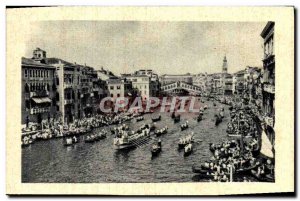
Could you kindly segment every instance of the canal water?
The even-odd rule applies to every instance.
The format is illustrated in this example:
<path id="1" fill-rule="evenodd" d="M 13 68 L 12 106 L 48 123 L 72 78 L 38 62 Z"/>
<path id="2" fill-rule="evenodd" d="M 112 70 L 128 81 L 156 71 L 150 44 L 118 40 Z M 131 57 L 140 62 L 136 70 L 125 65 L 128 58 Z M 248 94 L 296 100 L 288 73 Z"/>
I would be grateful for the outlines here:
<path id="1" fill-rule="evenodd" d="M 97 183 L 108 182 L 112 183 L 121 182 L 182 182 L 205 181 L 197 178 L 192 172 L 192 165 L 201 163 L 213 157 L 209 150 L 209 142 L 218 143 L 227 138 L 226 129 L 227 124 L 230 119 L 228 106 L 217 103 L 217 106 L 213 106 L 212 102 L 204 102 L 209 108 L 204 111 L 203 119 L 200 123 L 195 120 L 196 114 L 187 113 L 183 114 L 180 123 L 174 124 L 169 113 L 160 113 L 162 116 L 162 121 L 156 123 L 158 128 L 168 126 L 168 133 L 160 137 L 162 141 L 162 152 L 155 158 L 151 158 L 151 144 L 155 141 L 155 135 L 149 143 L 134 149 L 125 151 L 117 151 L 113 149 L 113 135 L 108 135 L 106 139 L 93 143 L 85 143 L 82 136 L 81 142 L 73 146 L 67 147 L 63 146 L 63 139 L 53 139 L 46 141 L 40 141 L 22 149 L 22 182 L 36 182 L 89 183 Z M 195 140 L 193 153 L 185 158 L 183 152 L 177 149 L 177 143 L 179 138 L 191 133 L 193 131 Z M 225 117 L 222 123 L 216 127 L 214 116 L 220 107 L 225 107 Z M 147 114 L 144 121 L 138 122 L 133 121 L 127 123 L 134 131 L 144 123 L 151 123 L 151 115 Z M 180 131 L 180 126 L 185 120 L 189 120 L 189 128 L 184 131 Z M 109 127 L 96 129 L 92 132 L 98 132 L 104 129 L 109 130 Z"/>

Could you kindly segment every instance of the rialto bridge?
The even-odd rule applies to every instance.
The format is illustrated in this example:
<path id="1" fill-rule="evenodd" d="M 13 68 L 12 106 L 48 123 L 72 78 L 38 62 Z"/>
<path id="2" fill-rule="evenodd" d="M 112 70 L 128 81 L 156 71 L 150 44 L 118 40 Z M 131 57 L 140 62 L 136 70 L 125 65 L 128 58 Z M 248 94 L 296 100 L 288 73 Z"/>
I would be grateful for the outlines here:
<path id="1" fill-rule="evenodd" d="M 201 87 L 194 85 L 186 83 L 187 82 L 177 81 L 179 82 L 175 82 L 171 83 L 161 86 L 161 90 L 166 93 L 172 95 L 198 95 L 202 94 L 202 90 Z"/>

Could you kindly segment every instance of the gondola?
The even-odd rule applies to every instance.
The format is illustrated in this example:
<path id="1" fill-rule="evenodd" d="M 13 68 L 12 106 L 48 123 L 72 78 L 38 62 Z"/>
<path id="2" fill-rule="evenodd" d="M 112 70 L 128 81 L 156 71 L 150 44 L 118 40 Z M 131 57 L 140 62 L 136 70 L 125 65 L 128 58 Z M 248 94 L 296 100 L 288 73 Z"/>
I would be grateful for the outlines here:
<path id="1" fill-rule="evenodd" d="M 64 146 L 70 146 L 79 142 L 79 139 L 75 137 L 70 138 L 72 137 L 68 138 L 66 138 L 65 141 Z"/>
<path id="2" fill-rule="evenodd" d="M 195 167 L 193 164 L 192 168 L 192 172 L 198 174 L 208 174 L 206 173 L 211 172 L 208 168 L 204 168 L 202 164 L 200 167 Z"/>
<path id="3" fill-rule="evenodd" d="M 156 118 L 152 118 L 152 122 L 156 122 L 161 120 L 161 115 L 160 115 Z"/>
<path id="4" fill-rule="evenodd" d="M 234 171 L 237 173 L 247 173 L 254 169 L 255 168 L 259 165 L 259 163 L 255 163 L 254 165 L 247 167 L 243 167 L 236 170 Z"/>
<path id="5" fill-rule="evenodd" d="M 168 129 L 166 126 L 165 128 L 164 128 L 157 130 L 154 132 L 157 137 L 161 136 L 162 135 L 167 133 Z"/>
<path id="6" fill-rule="evenodd" d="M 174 122 L 175 123 L 181 122 L 180 121 L 180 115 L 176 116 L 175 115 Z"/>
<path id="7" fill-rule="evenodd" d="M 187 122 L 183 124 L 179 127 L 181 127 L 181 131 L 183 131 L 187 129 L 189 128 L 187 127 L 189 127 Z"/>
<path id="8" fill-rule="evenodd" d="M 95 141 L 98 141 L 106 138 L 106 133 L 100 133 L 95 136 Z"/>
<path id="9" fill-rule="evenodd" d="M 178 144 L 178 149 L 182 149 L 183 148 L 188 144 L 194 142 L 193 135 L 192 133 L 191 135 L 189 135 L 183 138 L 180 138 Z"/>
<path id="10" fill-rule="evenodd" d="M 144 120 L 144 118 L 145 117 L 141 116 L 136 118 L 136 122 L 139 122 Z"/>
<path id="11" fill-rule="evenodd" d="M 193 146 L 192 143 L 187 144 L 184 148 L 184 156 L 187 156 L 191 154 L 193 150 Z"/>
<path id="12" fill-rule="evenodd" d="M 92 135 L 88 135 L 88 137 L 87 135 L 84 141 L 87 143 L 92 143 L 96 141 L 96 136 Z"/>
<path id="13" fill-rule="evenodd" d="M 217 115 L 215 122 L 216 127 L 217 126 L 222 122 L 222 118 Z"/>
<path id="14" fill-rule="evenodd" d="M 258 180 L 262 182 L 274 182 L 275 180 L 275 178 L 270 175 L 266 175 L 262 176 L 261 175 L 257 175 L 255 170 L 252 169 L 251 171 L 251 175 L 257 179 Z"/>
<path id="15" fill-rule="evenodd" d="M 157 143 L 157 144 L 152 145 L 151 151 L 152 157 L 154 157 L 158 155 L 161 151 L 161 143 L 160 139 Z"/>
<path id="16" fill-rule="evenodd" d="M 202 115 L 199 115 L 197 118 L 197 122 L 200 122 L 202 119 Z"/>

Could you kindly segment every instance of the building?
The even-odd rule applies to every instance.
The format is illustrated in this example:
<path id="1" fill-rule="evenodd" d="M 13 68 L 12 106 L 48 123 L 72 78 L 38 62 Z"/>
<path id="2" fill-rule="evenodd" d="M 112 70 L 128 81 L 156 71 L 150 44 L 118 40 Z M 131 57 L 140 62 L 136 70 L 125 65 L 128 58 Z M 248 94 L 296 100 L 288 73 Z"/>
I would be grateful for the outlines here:
<path id="1" fill-rule="evenodd" d="M 184 82 L 188 84 L 193 84 L 193 76 L 189 73 L 181 75 L 175 75 L 167 74 L 163 75 L 160 77 L 160 81 L 161 85 L 164 85 L 180 81 L 180 82 Z"/>
<path id="2" fill-rule="evenodd" d="M 227 73 L 223 75 L 224 83 L 224 92 L 223 90 L 224 95 L 232 95 L 233 93 L 232 89 L 233 83 L 233 76 L 230 74 Z"/>
<path id="3" fill-rule="evenodd" d="M 106 80 L 116 78 L 111 72 L 103 69 L 97 71 L 92 67 L 85 65 L 81 65 L 56 58 L 46 58 L 46 51 L 36 48 L 33 52 L 33 57 L 30 59 L 22 58 L 22 86 L 24 86 L 22 93 L 22 120 L 23 124 L 27 119 L 34 122 L 40 122 L 47 117 L 62 118 L 65 123 L 70 123 L 75 119 L 79 119 L 95 113 L 99 107 L 99 104 L 102 99 L 108 95 L 108 89 Z"/>
<path id="4" fill-rule="evenodd" d="M 223 94 L 223 88 L 222 77 L 222 73 L 216 73 L 212 75 L 213 81 L 212 79 L 213 83 L 213 90 L 212 90 L 214 94 L 218 94 L 219 95 Z"/>
<path id="5" fill-rule="evenodd" d="M 55 116 L 57 108 L 56 107 L 56 101 L 55 97 L 56 93 L 55 74 L 55 67 L 45 63 L 46 52 L 38 48 L 33 51 L 33 59 L 26 58 L 22 58 L 21 63 L 22 71 L 22 90 L 21 88 L 22 96 L 22 101 L 21 106 L 22 114 L 21 121 L 23 125 L 29 122 L 41 123 L 43 119 L 46 120 Z"/>
<path id="6" fill-rule="evenodd" d="M 126 79 L 132 83 L 132 87 L 138 92 L 138 96 L 142 97 L 143 100 L 147 100 L 148 98 L 152 96 L 152 91 L 150 89 L 151 82 L 150 77 L 149 77 L 146 75 L 138 75 L 133 74 L 133 75 L 126 76 Z"/>
<path id="7" fill-rule="evenodd" d="M 116 78 L 116 77 L 111 71 L 107 70 L 102 67 L 101 68 L 100 70 L 96 70 L 97 75 L 98 79 L 100 79 L 104 81 L 107 81 L 105 80 Z"/>
<path id="8" fill-rule="evenodd" d="M 262 91 L 263 105 L 263 109 L 262 107 L 265 116 L 266 116 L 265 120 L 267 125 L 271 127 L 275 126 L 274 125 L 275 117 L 275 64 L 274 43 L 274 29 L 275 23 L 273 22 L 268 22 L 264 28 L 261 34 L 262 39 L 263 37 L 264 43 L 264 49 L 263 66 Z M 270 138 L 272 141 L 273 139 Z"/>
<path id="9" fill-rule="evenodd" d="M 121 77 L 126 79 L 132 82 L 132 88 L 136 91 L 138 96 L 142 97 L 143 100 L 146 100 L 150 98 L 148 97 L 155 97 L 159 95 L 160 89 L 160 83 L 158 77 L 158 75 L 151 70 L 140 70 L 136 71 L 132 74 L 122 74 Z"/>
<path id="10" fill-rule="evenodd" d="M 81 110 L 80 99 L 81 99 L 80 95 L 81 85 L 80 87 L 81 81 L 81 75 L 82 73 L 79 65 L 68 62 L 61 59 L 55 58 L 47 58 L 46 62 L 56 67 L 56 72 L 55 76 L 57 88 L 56 96 L 58 115 L 62 118 L 65 123 L 70 123 L 76 118 L 81 118 L 84 116 Z"/>
<path id="11" fill-rule="evenodd" d="M 232 83 L 232 90 L 234 94 L 240 94 L 244 93 L 244 91 L 245 83 L 244 85 L 245 79 L 245 70 L 241 70 L 233 74 Z"/>
<path id="12" fill-rule="evenodd" d="M 53 58 L 49 58 L 45 61 L 56 67 L 56 75 L 55 73 L 57 88 L 56 96 L 57 104 L 57 108 L 60 116 L 63 116 L 64 122 L 68 123 L 73 122 L 74 119 L 78 119 L 86 117 L 93 114 L 97 111 L 100 102 L 102 98 L 106 97 L 107 93 L 107 89 L 106 82 L 98 78 L 98 74 L 93 67 L 86 66 L 68 62 L 61 59 Z"/>
<path id="13" fill-rule="evenodd" d="M 244 86 L 245 92 L 249 95 L 250 101 L 255 100 L 253 101 L 260 99 L 262 100 L 261 91 L 260 79 L 261 77 L 261 68 L 257 67 L 253 67 L 247 66 L 245 70 L 244 79 Z"/>
<path id="14" fill-rule="evenodd" d="M 203 74 L 205 73 L 198 73 L 200 74 L 193 75 L 193 85 L 198 86 L 203 90 L 201 91 L 206 91 L 207 75 L 207 73 Z"/>
<path id="15" fill-rule="evenodd" d="M 111 79 L 107 80 L 108 94 L 113 100 L 120 97 L 130 97 L 132 94 L 132 85 L 131 81 L 130 81 L 125 78 L 114 78 L 116 79 Z"/>

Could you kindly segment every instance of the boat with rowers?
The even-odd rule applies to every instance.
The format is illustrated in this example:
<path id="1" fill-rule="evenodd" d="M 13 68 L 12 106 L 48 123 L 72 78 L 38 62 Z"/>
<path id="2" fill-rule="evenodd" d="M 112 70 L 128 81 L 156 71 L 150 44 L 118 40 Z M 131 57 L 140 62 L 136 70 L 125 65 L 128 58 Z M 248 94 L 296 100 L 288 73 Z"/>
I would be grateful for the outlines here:
<path id="1" fill-rule="evenodd" d="M 176 123 L 180 122 L 180 115 L 178 115 L 174 117 L 174 123 Z"/>
<path id="2" fill-rule="evenodd" d="M 79 138 L 78 138 L 75 136 L 71 137 L 69 137 L 65 139 L 64 146 L 70 146 L 75 144 L 79 142 Z"/>
<path id="3" fill-rule="evenodd" d="M 193 146 L 191 142 L 187 144 L 184 148 L 184 156 L 187 156 L 191 154 L 193 150 Z"/>
<path id="4" fill-rule="evenodd" d="M 157 137 L 163 135 L 161 134 L 166 134 L 168 130 L 168 127 L 166 126 L 163 128 L 159 129 L 154 132 L 154 133 Z"/>
<path id="5" fill-rule="evenodd" d="M 161 120 L 161 115 L 157 116 L 159 117 L 152 117 L 152 122 L 156 122 Z"/>
<path id="6" fill-rule="evenodd" d="M 183 148 L 188 144 L 194 142 L 193 136 L 194 134 L 192 131 L 192 133 L 184 137 L 179 139 L 178 146 L 179 149 Z"/>
<path id="7" fill-rule="evenodd" d="M 215 126 L 218 126 L 222 121 L 222 117 L 219 115 L 215 115 L 216 117 L 215 122 Z"/>
<path id="8" fill-rule="evenodd" d="M 188 127 L 188 121 L 185 122 L 185 123 L 180 126 L 181 127 L 181 131 L 188 129 L 189 125 Z"/>
<path id="9" fill-rule="evenodd" d="M 143 143 L 148 139 L 150 138 L 150 127 L 148 124 L 144 126 L 141 128 L 136 132 L 132 131 L 132 133 L 131 133 L 128 131 L 124 131 L 120 132 L 118 135 L 117 134 L 113 140 L 114 149 L 119 150 L 131 148 L 135 147 L 142 143 Z"/>
<path id="10" fill-rule="evenodd" d="M 138 122 L 144 120 L 144 117 L 143 116 L 139 116 L 137 117 L 136 118 L 136 122 Z"/>
<path id="11" fill-rule="evenodd" d="M 151 148 L 151 152 L 152 156 L 153 157 L 157 156 L 161 151 L 162 147 L 161 149 L 161 140 L 160 139 L 156 142 L 158 143 L 153 144 Z"/>
<path id="12" fill-rule="evenodd" d="M 89 143 L 101 140 L 101 139 L 105 139 L 106 137 L 106 132 L 101 132 L 97 134 L 95 134 L 87 135 L 85 139 L 85 142 L 88 143 Z"/>

